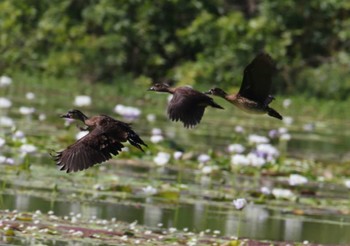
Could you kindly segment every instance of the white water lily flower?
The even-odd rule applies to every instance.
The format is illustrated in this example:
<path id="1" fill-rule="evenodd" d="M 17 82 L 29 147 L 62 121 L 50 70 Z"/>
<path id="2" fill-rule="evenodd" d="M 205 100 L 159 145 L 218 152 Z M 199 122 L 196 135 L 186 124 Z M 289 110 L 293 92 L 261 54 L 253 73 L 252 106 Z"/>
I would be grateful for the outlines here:
<path id="1" fill-rule="evenodd" d="M 76 139 L 77 140 L 78 140 L 85 136 L 90 132 L 88 131 L 81 131 L 77 133 L 75 137 Z"/>
<path id="2" fill-rule="evenodd" d="M 35 98 L 35 94 L 32 92 L 27 92 L 26 95 L 26 99 L 30 100 L 34 100 Z"/>
<path id="3" fill-rule="evenodd" d="M 271 193 L 271 191 L 268 187 L 264 186 L 262 188 L 261 186 L 260 192 L 266 195 L 270 195 Z"/>
<path id="4" fill-rule="evenodd" d="M 35 112 L 35 108 L 31 107 L 22 106 L 19 108 L 19 112 L 24 115 L 29 115 L 34 113 Z"/>
<path id="5" fill-rule="evenodd" d="M 12 78 L 9 77 L 5 75 L 1 75 L 3 76 L 0 76 L 0 87 L 2 87 L 9 86 L 12 82 Z"/>
<path id="6" fill-rule="evenodd" d="M 8 99 L 4 97 L 0 97 L 0 108 L 10 108 L 12 106 L 12 102 Z"/>
<path id="7" fill-rule="evenodd" d="M 115 112 L 120 115 L 124 117 L 126 119 L 132 120 L 136 119 L 140 116 L 141 112 L 141 110 L 137 108 L 128 106 L 124 106 L 124 105 L 119 104 L 115 106 L 114 111 Z"/>
<path id="8" fill-rule="evenodd" d="M 285 99 L 283 102 L 283 107 L 286 108 L 287 108 L 291 105 L 292 101 L 292 100 L 288 98 L 289 99 Z"/>
<path id="9" fill-rule="evenodd" d="M 175 151 L 173 154 L 173 158 L 176 160 L 178 160 L 182 157 L 183 153 L 184 152 L 179 151 Z"/>
<path id="10" fill-rule="evenodd" d="M 269 141 L 269 139 L 267 137 L 254 134 L 250 135 L 249 135 L 248 139 L 249 143 L 253 144 L 257 144 L 268 143 Z"/>
<path id="11" fill-rule="evenodd" d="M 12 127 L 14 125 L 14 121 L 9 117 L 5 116 L 0 116 L 0 126 Z"/>
<path id="12" fill-rule="evenodd" d="M 204 174 L 208 174 L 212 173 L 212 172 L 214 168 L 211 166 L 203 166 L 201 170 L 202 173 Z"/>
<path id="13" fill-rule="evenodd" d="M 281 198 L 288 199 L 292 198 L 294 195 L 291 190 L 287 189 L 277 188 L 273 188 L 272 190 L 272 194 L 277 198 Z"/>
<path id="14" fill-rule="evenodd" d="M 243 133 L 244 132 L 244 128 L 241 126 L 236 126 L 235 128 L 235 132 L 238 133 Z"/>
<path id="15" fill-rule="evenodd" d="M 348 179 L 344 181 L 345 186 L 350 189 L 350 179 Z"/>
<path id="16" fill-rule="evenodd" d="M 151 132 L 152 135 L 162 135 L 162 130 L 159 128 L 153 128 Z"/>
<path id="17" fill-rule="evenodd" d="M 260 156 L 264 157 L 267 161 L 273 161 L 279 156 L 279 152 L 275 147 L 270 144 L 258 144 L 256 147 L 257 155 Z"/>
<path id="18" fill-rule="evenodd" d="M 150 137 L 150 141 L 153 143 L 158 143 L 164 140 L 163 136 L 159 135 L 153 135 Z"/>
<path id="19" fill-rule="evenodd" d="M 38 119 L 40 120 L 38 121 L 42 121 L 46 120 L 46 115 L 44 113 L 40 113 Z"/>
<path id="20" fill-rule="evenodd" d="M 289 183 L 291 186 L 300 185 L 304 184 L 308 182 L 308 179 L 305 177 L 301 175 L 297 174 L 291 174 L 289 177 Z"/>
<path id="21" fill-rule="evenodd" d="M 266 162 L 264 158 L 258 156 L 257 154 L 253 153 L 249 153 L 247 156 L 247 158 L 249 162 L 249 164 L 255 167 L 259 167 L 263 166 Z"/>
<path id="22" fill-rule="evenodd" d="M 0 137 L 0 147 L 2 147 L 5 143 L 6 142 L 5 139 L 4 139 Z"/>
<path id="23" fill-rule="evenodd" d="M 291 135 L 288 133 L 284 133 L 286 134 L 282 134 L 280 137 L 280 140 L 285 141 L 289 141 L 291 139 Z"/>
<path id="24" fill-rule="evenodd" d="M 247 200 L 243 198 L 239 198 L 234 200 L 233 200 L 232 204 L 234 205 L 237 210 L 242 210 L 247 204 Z"/>
<path id="25" fill-rule="evenodd" d="M 90 106 L 92 102 L 92 100 L 90 96 L 84 95 L 80 95 L 76 96 L 74 101 L 74 105 L 79 107 Z"/>
<path id="26" fill-rule="evenodd" d="M 250 164 L 250 162 L 248 158 L 244 155 L 240 154 L 236 154 L 231 156 L 231 164 L 234 165 L 245 165 L 245 166 Z"/>
<path id="27" fill-rule="evenodd" d="M 153 195 L 157 193 L 157 189 L 149 185 L 146 187 L 142 188 L 143 193 L 146 195 L 152 196 Z"/>
<path id="28" fill-rule="evenodd" d="M 205 154 L 200 154 L 197 158 L 197 159 L 201 164 L 202 162 L 202 164 L 207 162 L 211 159 L 209 155 Z"/>
<path id="29" fill-rule="evenodd" d="M 153 159 L 154 162 L 159 166 L 163 166 L 169 162 L 171 155 L 169 153 L 163 152 L 159 152 Z"/>
<path id="30" fill-rule="evenodd" d="M 149 122 L 154 122 L 156 119 L 156 115 L 154 114 L 148 114 L 146 117 Z"/>
<path id="31" fill-rule="evenodd" d="M 283 118 L 283 122 L 287 125 L 291 125 L 293 122 L 293 118 L 289 116 L 284 116 Z"/>
<path id="32" fill-rule="evenodd" d="M 230 145 L 229 145 L 227 149 L 229 151 L 227 152 L 234 153 L 241 153 L 245 151 L 245 147 L 243 145 L 239 144 L 232 144 Z"/>
<path id="33" fill-rule="evenodd" d="M 25 138 L 25 135 L 23 131 L 19 130 L 18 130 L 13 134 L 13 138 L 17 139 L 21 139 Z"/>
<path id="34" fill-rule="evenodd" d="M 20 151 L 23 153 L 32 153 L 36 152 L 37 148 L 37 147 L 31 144 L 24 144 L 20 147 Z"/>

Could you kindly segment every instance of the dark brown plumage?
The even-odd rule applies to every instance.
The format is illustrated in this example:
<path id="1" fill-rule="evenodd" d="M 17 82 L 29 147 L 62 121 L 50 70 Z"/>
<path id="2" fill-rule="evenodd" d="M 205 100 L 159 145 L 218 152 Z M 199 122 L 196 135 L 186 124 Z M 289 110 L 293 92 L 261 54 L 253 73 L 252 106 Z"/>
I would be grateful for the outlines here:
<path id="1" fill-rule="evenodd" d="M 128 141 L 137 148 L 143 151 L 141 145 L 147 146 L 139 136 L 134 132 L 129 124 L 116 120 L 106 115 L 100 115 L 89 118 L 80 111 L 78 110 L 71 110 L 66 114 L 60 116 L 63 118 L 68 118 L 82 121 L 86 126 L 86 130 L 90 131 L 88 134 L 71 145 L 64 150 L 58 152 L 53 156 L 61 170 L 66 170 L 66 173 L 80 171 L 86 169 L 94 165 L 108 160 L 112 158 L 112 155 L 118 155 L 124 146 L 122 143 Z"/>
<path id="2" fill-rule="evenodd" d="M 209 106 L 216 108 L 222 109 L 224 108 L 214 102 L 212 98 L 204 94 L 189 87 L 182 87 L 172 88 L 168 85 L 163 83 L 157 83 L 148 89 L 151 91 L 166 92 L 174 95 L 169 103 L 168 102 L 167 113 L 170 120 L 175 121 L 179 121 L 183 122 L 185 128 L 195 127 L 194 126 L 200 123 L 206 107 Z"/>
<path id="3" fill-rule="evenodd" d="M 220 88 L 214 88 L 205 93 L 208 94 L 219 96 L 223 98 L 236 106 L 244 111 L 251 113 L 263 114 L 266 113 L 270 116 L 274 117 L 281 120 L 284 118 L 276 111 L 268 106 L 275 98 L 269 94 L 271 89 L 272 77 L 276 69 L 275 64 L 271 57 L 265 53 L 259 53 L 253 60 L 244 70 L 243 80 L 239 91 L 237 94 L 229 95 Z"/>

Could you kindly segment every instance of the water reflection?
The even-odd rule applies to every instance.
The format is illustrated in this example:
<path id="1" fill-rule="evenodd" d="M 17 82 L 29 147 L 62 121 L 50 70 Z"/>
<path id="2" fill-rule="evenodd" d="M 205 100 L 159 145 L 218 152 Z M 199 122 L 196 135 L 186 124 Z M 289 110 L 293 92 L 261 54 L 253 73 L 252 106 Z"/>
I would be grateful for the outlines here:
<path id="1" fill-rule="evenodd" d="M 240 222 L 240 237 L 246 237 L 258 239 L 264 239 L 290 241 L 306 241 L 317 243 L 343 243 L 350 242 L 350 223 L 346 222 L 342 224 L 333 222 L 343 218 L 330 216 L 314 218 L 286 216 L 277 211 L 269 210 L 262 206 L 250 204 L 242 211 L 238 211 L 233 208 L 225 208 L 213 206 L 202 201 L 194 203 L 193 205 L 178 204 L 171 205 L 164 208 L 158 205 L 151 198 L 142 206 L 130 204 L 114 204 L 98 202 L 88 203 L 80 202 L 58 201 L 51 202 L 44 199 L 25 195 L 3 195 L 3 208 L 12 209 L 16 209 L 20 211 L 35 211 L 40 209 L 44 214 L 51 210 L 58 216 L 67 216 L 71 212 L 76 214 L 80 213 L 83 217 L 88 219 L 94 217 L 101 219 L 107 219 L 116 218 L 119 220 L 131 223 L 137 221 L 141 224 L 152 227 L 157 227 L 160 223 L 167 227 L 175 227 L 179 229 L 187 228 L 191 231 L 197 232 L 204 231 L 208 229 L 212 231 L 219 230 L 221 235 L 232 236 L 237 236 L 237 230 Z M 242 220 L 239 222 L 240 213 L 242 213 Z M 333 223 L 326 223 L 330 221 Z"/>

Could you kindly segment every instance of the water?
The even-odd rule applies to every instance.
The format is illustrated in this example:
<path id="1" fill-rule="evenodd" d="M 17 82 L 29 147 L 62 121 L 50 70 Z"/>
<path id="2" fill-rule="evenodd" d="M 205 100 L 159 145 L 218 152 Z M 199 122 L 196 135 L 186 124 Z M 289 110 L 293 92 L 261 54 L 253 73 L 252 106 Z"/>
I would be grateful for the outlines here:
<path id="1" fill-rule="evenodd" d="M 135 221 L 152 228 L 158 228 L 161 223 L 164 228 L 174 227 L 180 230 L 187 229 L 195 232 L 208 231 L 217 231 L 222 236 L 236 236 L 261 240 L 271 240 L 293 242 L 304 242 L 334 244 L 346 244 L 350 242 L 349 190 L 342 185 L 342 179 L 335 182 L 320 182 L 317 177 L 323 175 L 323 170 L 318 170 L 317 165 L 306 168 L 295 165 L 286 170 L 283 164 L 278 177 L 260 175 L 260 169 L 246 170 L 243 174 L 239 170 L 231 171 L 224 169 L 210 175 L 203 175 L 198 168 L 195 153 L 219 152 L 217 166 L 230 159 L 219 159 L 220 156 L 230 156 L 225 151 L 228 144 L 245 142 L 245 137 L 234 131 L 234 126 L 242 125 L 247 133 L 267 134 L 269 130 L 287 127 L 293 138 L 284 146 L 279 147 L 287 157 L 295 157 L 299 160 L 315 160 L 324 163 L 337 162 L 329 170 L 336 170 L 339 161 L 349 161 L 350 132 L 347 121 L 318 122 L 312 131 L 306 131 L 301 127 L 307 122 L 303 122 L 290 126 L 266 117 L 260 119 L 248 117 L 236 111 L 223 120 L 221 113 L 211 110 L 204 116 L 203 121 L 198 128 L 190 130 L 183 129 L 179 123 L 169 123 L 162 114 L 158 114 L 156 122 L 144 124 L 145 118 L 135 122 L 133 126 L 147 140 L 153 127 L 161 127 L 166 140 L 158 145 L 151 145 L 145 154 L 136 152 L 137 157 L 131 157 L 127 160 L 114 161 L 77 174 L 66 174 L 58 171 L 48 156 L 48 150 L 64 146 L 61 139 L 68 138 L 67 142 L 73 142 L 67 135 L 75 133 L 74 129 L 65 129 L 56 117 L 57 113 L 47 112 L 51 123 L 39 122 L 33 117 L 19 115 L 16 109 L 0 113 L 13 117 L 16 121 L 17 127 L 25 132 L 39 148 L 38 153 L 30 157 L 30 172 L 27 167 L 6 166 L 0 171 L 1 191 L 1 209 L 47 212 L 51 210 L 57 215 L 62 216 L 68 215 L 72 212 L 81 213 L 84 218 L 96 217 L 103 219 L 117 218 L 119 220 L 131 223 Z M 155 166 L 152 160 L 157 151 L 182 150 L 188 155 L 187 166 L 173 160 L 164 168 Z M 291 189 L 297 199 L 276 199 L 269 196 L 260 199 L 259 189 L 263 186 Z M 288 175 L 294 171 L 310 177 L 310 183 L 300 187 L 292 187 L 287 184 Z M 140 190 L 149 184 L 166 193 L 164 196 L 145 196 Z M 247 197 L 250 202 L 246 208 L 238 212 L 231 203 L 236 197 Z M 1 154 L 16 154 L 17 147 L 13 144 L 1 148 Z M 11 129 L 4 127 L 1 131 L 11 135 Z M 167 197 L 169 191 L 176 196 L 171 199 Z M 108 188 L 100 190 L 96 188 L 97 184 Z M 72 108 L 62 104 L 61 108 Z M 323 176 L 336 174 L 328 173 Z M 143 155 L 148 156 L 142 160 Z M 21 158 L 17 157 L 16 162 Z"/>

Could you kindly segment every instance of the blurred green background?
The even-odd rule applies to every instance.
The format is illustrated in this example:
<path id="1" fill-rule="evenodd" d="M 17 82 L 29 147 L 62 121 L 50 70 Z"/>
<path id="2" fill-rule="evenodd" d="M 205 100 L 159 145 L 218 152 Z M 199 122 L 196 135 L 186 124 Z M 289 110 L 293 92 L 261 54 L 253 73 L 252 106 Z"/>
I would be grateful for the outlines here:
<path id="1" fill-rule="evenodd" d="M 268 51 L 277 62 L 279 70 L 274 86 L 274 93 L 299 94 L 321 98 L 341 100 L 346 98 L 350 91 L 350 40 L 350 2 L 342 0 L 311 0 L 307 1 L 295 0 L 246 0 L 190 0 L 115 0 L 1 0 L 0 5 L 0 50 L 1 54 L 0 67 L 0 74 L 11 74 L 19 73 L 47 75 L 64 78 L 68 77 L 91 83 L 117 83 L 122 77 L 126 81 L 141 81 L 145 83 L 166 79 L 174 80 L 177 84 L 220 86 L 226 89 L 236 89 L 240 85 L 243 69 L 260 50 Z"/>

